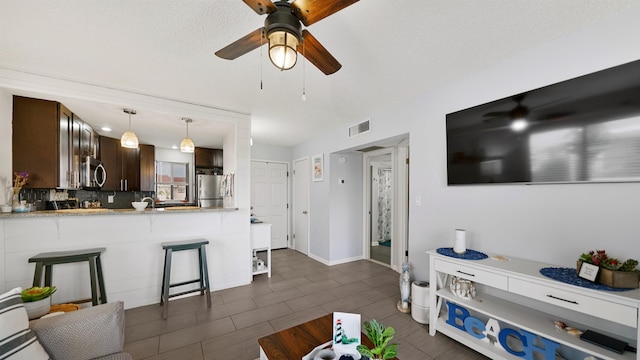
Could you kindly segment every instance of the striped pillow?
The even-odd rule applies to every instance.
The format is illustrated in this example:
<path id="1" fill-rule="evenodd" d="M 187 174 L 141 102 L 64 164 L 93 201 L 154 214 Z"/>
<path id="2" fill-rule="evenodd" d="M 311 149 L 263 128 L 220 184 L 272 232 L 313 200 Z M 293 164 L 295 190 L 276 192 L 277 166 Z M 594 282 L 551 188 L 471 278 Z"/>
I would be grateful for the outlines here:
<path id="1" fill-rule="evenodd" d="M 11 360 L 30 360 L 51 359 L 45 351 L 38 341 L 35 335 L 29 328 L 29 320 L 21 298 L 21 288 L 16 288 L 0 296 L 0 360 L 8 359 Z"/>

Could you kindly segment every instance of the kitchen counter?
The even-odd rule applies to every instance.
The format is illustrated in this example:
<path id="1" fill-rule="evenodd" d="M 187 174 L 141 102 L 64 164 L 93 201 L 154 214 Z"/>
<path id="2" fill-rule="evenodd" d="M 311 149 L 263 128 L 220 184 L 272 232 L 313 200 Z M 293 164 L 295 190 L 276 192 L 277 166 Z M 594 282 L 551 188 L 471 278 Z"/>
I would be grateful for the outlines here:
<path id="1" fill-rule="evenodd" d="M 174 207 L 154 208 L 137 211 L 133 208 L 129 209 L 108 209 L 104 208 L 74 209 L 49 210 L 21 213 L 14 212 L 8 213 L 0 213 L 0 219 L 5 218 L 45 217 L 68 216 L 80 216 L 103 215 L 134 215 L 176 213 L 192 213 L 215 212 L 224 212 L 237 211 L 239 208 L 202 208 L 195 206 L 176 206 Z"/>
<path id="2" fill-rule="evenodd" d="M 0 292 L 19 286 L 26 288 L 32 285 L 35 264 L 27 262 L 29 258 L 39 253 L 103 247 L 107 250 L 101 257 L 107 295 L 110 301 L 123 300 L 127 308 L 159 303 L 162 281 L 164 253 L 161 244 L 165 242 L 204 238 L 208 240 L 207 250 L 208 268 L 212 291 L 250 284 L 252 279 L 250 254 L 251 250 L 249 210 L 233 208 L 205 208 L 183 207 L 170 210 L 147 209 L 141 212 L 130 209 L 81 209 L 0 214 Z M 56 304 L 90 296 L 90 286 L 85 263 L 58 265 L 54 271 L 52 282 L 57 288 L 52 301 Z M 198 261 L 197 252 L 183 251 L 174 255 L 171 276 L 177 282 L 198 278 Z M 187 286 L 183 289 L 171 289 L 176 291 L 188 290 Z"/>

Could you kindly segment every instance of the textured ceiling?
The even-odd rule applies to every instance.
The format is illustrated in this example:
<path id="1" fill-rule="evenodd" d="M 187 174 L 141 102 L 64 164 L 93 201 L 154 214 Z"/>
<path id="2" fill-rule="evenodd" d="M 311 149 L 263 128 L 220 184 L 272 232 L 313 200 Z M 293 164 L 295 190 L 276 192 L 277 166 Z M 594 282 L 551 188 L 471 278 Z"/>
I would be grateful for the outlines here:
<path id="1" fill-rule="evenodd" d="M 293 70 L 280 72 L 271 65 L 265 51 L 255 50 L 233 61 L 217 58 L 214 52 L 263 25 L 264 17 L 256 14 L 240 0 L 174 0 L 121 1 L 85 0 L 64 1 L 0 0 L 0 67 L 131 91 L 251 114 L 253 139 L 256 143 L 292 146 L 332 127 L 350 125 L 367 118 L 376 109 L 423 92 L 501 61 L 528 48 L 565 36 L 601 19 L 640 5 L 638 0 L 410 0 L 399 1 L 363 0 L 309 27 L 310 31 L 344 66 L 335 74 L 326 76 L 310 64 L 299 61 Z M 133 119 L 142 140 L 169 147 L 170 137 L 185 130 L 179 116 L 141 113 Z M 118 106 L 65 99 L 64 103 L 85 120 L 97 126 L 108 124 L 114 128 L 114 138 L 127 126 L 127 117 Z M 195 119 L 190 131 L 197 144 L 215 144 L 227 125 L 216 123 L 215 119 Z M 304 68 L 307 102 L 301 101 Z"/>

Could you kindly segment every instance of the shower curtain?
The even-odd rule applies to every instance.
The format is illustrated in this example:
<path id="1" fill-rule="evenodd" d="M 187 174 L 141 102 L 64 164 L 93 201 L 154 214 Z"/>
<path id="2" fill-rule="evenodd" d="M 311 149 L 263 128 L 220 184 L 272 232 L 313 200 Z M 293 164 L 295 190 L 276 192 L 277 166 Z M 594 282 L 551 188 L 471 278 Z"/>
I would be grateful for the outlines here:
<path id="1" fill-rule="evenodd" d="M 378 209 L 377 230 L 379 242 L 383 242 L 391 239 L 390 231 L 391 229 L 391 215 L 392 193 L 392 184 L 391 169 L 388 168 L 384 169 L 378 169 L 378 177 L 379 181 L 378 186 L 378 204 L 377 202 Z"/>

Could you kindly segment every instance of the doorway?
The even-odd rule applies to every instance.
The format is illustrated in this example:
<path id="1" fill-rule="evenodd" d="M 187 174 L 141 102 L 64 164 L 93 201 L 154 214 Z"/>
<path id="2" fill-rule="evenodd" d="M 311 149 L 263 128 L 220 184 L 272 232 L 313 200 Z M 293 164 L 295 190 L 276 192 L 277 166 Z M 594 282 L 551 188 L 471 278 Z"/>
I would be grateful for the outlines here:
<path id="1" fill-rule="evenodd" d="M 251 211 L 254 217 L 261 221 L 272 224 L 271 231 L 271 249 L 277 249 L 286 248 L 289 246 L 288 203 L 288 163 L 252 160 L 251 163 Z"/>
<path id="2" fill-rule="evenodd" d="M 369 195 L 370 199 L 369 241 L 369 249 L 370 259 L 380 262 L 390 266 L 391 262 L 392 229 L 393 213 L 393 170 L 391 164 L 391 153 L 388 153 L 369 157 L 369 171 L 368 175 L 370 187 Z"/>
<path id="3" fill-rule="evenodd" d="M 293 234 L 293 248 L 297 251 L 308 256 L 309 250 L 309 195 L 310 165 L 309 158 L 305 157 L 294 161 L 293 170 L 293 221 L 294 225 Z"/>
<path id="4" fill-rule="evenodd" d="M 363 185 L 364 191 L 364 230 L 363 253 L 365 259 L 388 266 L 399 272 L 403 262 L 407 261 L 408 251 L 409 182 L 409 138 L 396 138 L 387 140 L 385 147 L 368 144 L 368 148 L 359 151 L 364 151 L 363 161 L 364 171 Z"/>

